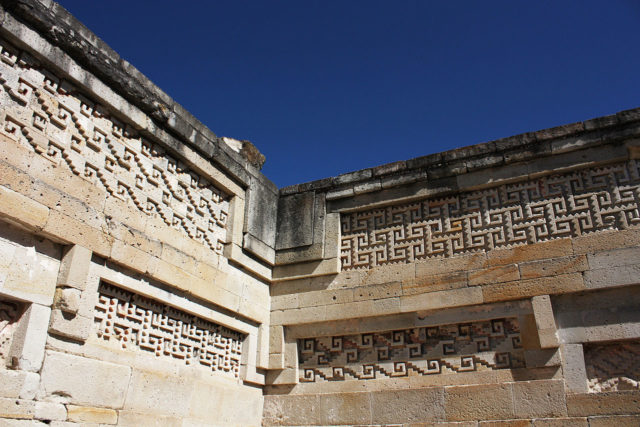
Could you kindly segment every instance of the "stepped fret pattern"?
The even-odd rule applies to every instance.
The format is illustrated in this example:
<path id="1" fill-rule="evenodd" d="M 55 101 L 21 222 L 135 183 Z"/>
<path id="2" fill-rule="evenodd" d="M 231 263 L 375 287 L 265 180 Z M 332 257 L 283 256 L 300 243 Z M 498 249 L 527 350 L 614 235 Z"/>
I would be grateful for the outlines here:
<path id="1" fill-rule="evenodd" d="M 460 373 L 465 372 L 524 367 L 524 359 L 518 322 L 515 317 L 488 321 L 363 334 L 302 339 L 298 341 L 300 382 L 359 380 Z"/>
<path id="2" fill-rule="evenodd" d="M 74 174 L 106 190 L 109 196 L 125 201 L 145 215 L 161 217 L 163 222 L 216 251 L 222 253 L 229 207 L 229 196 L 200 174 L 186 165 L 158 144 L 140 136 L 128 125 L 111 116 L 103 107 L 81 94 L 69 83 L 58 78 L 35 62 L 32 58 L 0 40 L 0 101 L 3 107 L 0 117 L 0 133 L 49 160 L 54 165 L 67 168 Z"/>
<path id="3" fill-rule="evenodd" d="M 589 391 L 594 392 L 620 391 L 627 390 L 640 390 L 640 341 L 625 341 L 607 344 L 597 345 L 585 345 L 584 351 Z"/>
<path id="4" fill-rule="evenodd" d="M 528 244 L 560 238 L 573 237 L 604 230 L 619 230 L 640 224 L 640 176 L 638 160 L 596 168 L 592 168 L 511 184 L 507 184 L 484 190 L 419 201 L 342 215 L 341 220 L 341 254 L 343 270 L 367 268 L 396 263 L 407 263 L 435 257 L 450 257 L 460 254 Z"/>
<path id="5" fill-rule="evenodd" d="M 95 316 L 98 337 L 113 344 L 120 349 L 131 349 L 154 353 L 156 357 L 181 360 L 188 365 L 202 365 L 219 374 L 238 379 L 241 358 L 243 335 L 239 333 L 178 310 L 148 298 L 102 283 L 99 289 L 99 300 L 96 307 Z"/>

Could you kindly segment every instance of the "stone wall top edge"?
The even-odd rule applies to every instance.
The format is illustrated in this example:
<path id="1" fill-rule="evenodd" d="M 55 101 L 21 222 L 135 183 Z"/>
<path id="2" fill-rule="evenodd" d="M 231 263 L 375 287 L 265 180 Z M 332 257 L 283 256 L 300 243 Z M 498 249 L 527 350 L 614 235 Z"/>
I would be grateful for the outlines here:
<path id="1" fill-rule="evenodd" d="M 386 188 L 403 185 L 427 178 L 427 168 L 435 177 L 442 175 L 439 170 L 464 168 L 459 173 L 500 166 L 554 155 L 560 152 L 551 146 L 554 142 L 587 136 L 595 141 L 590 146 L 605 144 L 612 141 L 607 132 L 622 128 L 631 123 L 640 121 L 640 107 L 582 121 L 516 135 L 405 160 L 388 163 L 335 176 L 284 187 L 279 190 L 281 196 L 311 191 L 326 192 L 334 190 L 346 190 L 358 184 L 366 185 L 373 181 L 388 180 Z M 576 144 L 571 147 L 564 147 L 562 153 L 586 148 L 584 144 Z"/>
<path id="2" fill-rule="evenodd" d="M 34 30 L 50 43 L 63 51 L 79 64 L 100 79 L 128 102 L 137 107 L 168 132 L 176 136 L 183 143 L 192 147 L 202 156 L 214 162 L 233 175 L 242 175 L 240 181 L 247 181 L 250 176 L 263 183 L 264 187 L 276 192 L 278 188 L 259 171 L 265 158 L 252 143 L 243 140 L 244 147 L 238 152 L 234 151 L 219 137 L 122 57 L 59 4 L 49 0 L 0 0 L 0 6 L 15 19 Z"/>

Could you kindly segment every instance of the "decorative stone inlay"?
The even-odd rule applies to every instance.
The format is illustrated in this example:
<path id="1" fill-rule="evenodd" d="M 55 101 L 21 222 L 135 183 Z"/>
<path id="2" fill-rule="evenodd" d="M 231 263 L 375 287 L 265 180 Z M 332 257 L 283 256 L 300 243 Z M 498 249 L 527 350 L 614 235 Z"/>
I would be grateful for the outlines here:
<path id="1" fill-rule="evenodd" d="M 460 254 L 528 244 L 560 238 L 575 237 L 596 231 L 625 229 L 640 224 L 640 174 L 638 161 L 634 160 L 603 167 L 589 168 L 569 173 L 553 175 L 538 179 L 503 185 L 484 190 L 463 193 L 341 215 L 341 254 L 343 270 L 366 268 L 395 263 L 407 263 L 434 257 L 449 257 Z"/>
<path id="2" fill-rule="evenodd" d="M 589 392 L 597 392 L 632 390 L 640 390 L 640 341 L 622 341 L 613 343 L 584 345 L 584 353 Z"/>
<path id="3" fill-rule="evenodd" d="M 188 365 L 203 365 L 215 372 L 229 377 L 238 378 L 241 358 L 243 335 L 239 333 L 168 306 L 164 304 L 102 282 L 99 288 L 99 300 L 96 306 L 95 319 L 97 326 L 97 335 L 104 340 L 115 344 L 118 348 L 151 352 L 157 357 L 181 360 Z"/>
<path id="4" fill-rule="evenodd" d="M 23 304 L 14 301 L 4 300 L 0 300 L 0 370 L 7 364 L 7 358 L 11 341 L 17 322 L 21 316 L 24 310 Z"/>
<path id="5" fill-rule="evenodd" d="M 204 177 L 179 160 L 158 144 L 137 134 L 134 129 L 110 115 L 103 107 L 80 93 L 68 82 L 60 79 L 29 56 L 0 39 L 0 103 L 3 107 L 0 117 L 0 132 L 17 143 L 34 151 L 54 164 L 68 169 L 74 174 L 106 190 L 110 196 L 126 201 L 146 215 L 159 215 L 166 224 L 222 254 L 225 230 L 229 209 L 229 196 Z"/>
<path id="6" fill-rule="evenodd" d="M 457 373 L 463 372 L 525 367 L 518 321 L 515 317 L 470 323 L 466 323 L 344 336 L 307 338 L 298 340 L 300 377 L 300 382 L 360 380 Z"/>

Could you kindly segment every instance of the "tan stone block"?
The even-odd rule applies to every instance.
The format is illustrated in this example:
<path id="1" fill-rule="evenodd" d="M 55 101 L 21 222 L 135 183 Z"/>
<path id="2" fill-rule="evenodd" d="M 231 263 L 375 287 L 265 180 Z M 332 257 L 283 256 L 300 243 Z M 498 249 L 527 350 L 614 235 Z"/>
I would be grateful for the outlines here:
<path id="1" fill-rule="evenodd" d="M 33 230 L 41 230 L 45 225 L 49 216 L 49 208 L 26 197 L 4 186 L 0 186 L 0 218 L 4 218 Z"/>
<path id="2" fill-rule="evenodd" d="M 63 255 L 60 265 L 57 282 L 58 286 L 67 286 L 83 291 L 86 286 L 92 253 L 89 249 L 76 244 L 69 247 Z"/>
<path id="3" fill-rule="evenodd" d="M 18 370 L 1 369 L 0 372 L 0 384 L 3 384 L 0 388 L 0 397 L 9 398 L 18 398 L 28 400 L 34 399 L 39 383 L 40 377 L 37 373 Z"/>
<path id="4" fill-rule="evenodd" d="M 560 344 L 558 339 L 555 319 L 549 295 L 541 295 L 532 298 L 532 305 L 541 348 L 557 348 Z"/>
<path id="5" fill-rule="evenodd" d="M 381 314 L 375 306 L 373 300 L 362 301 L 340 304 L 334 304 L 326 306 L 325 316 L 325 320 L 329 321 L 354 318 L 377 316 Z"/>
<path id="6" fill-rule="evenodd" d="M 35 409 L 34 418 L 40 420 L 46 420 L 65 421 L 67 418 L 67 410 L 65 405 L 57 403 L 47 402 L 35 402 Z"/>
<path id="7" fill-rule="evenodd" d="M 213 284 L 204 281 L 194 276 L 187 276 L 186 273 L 182 273 L 186 276 L 191 278 L 189 282 L 172 282 L 186 284 L 188 293 L 197 297 L 233 311 L 238 311 L 240 306 L 240 296 L 232 293 L 227 290 Z"/>
<path id="8" fill-rule="evenodd" d="M 393 390 L 379 391 L 371 393 L 371 404 L 372 422 L 376 423 L 411 423 L 429 421 L 445 421 L 445 392 L 443 387 L 431 387 L 411 390 Z"/>
<path id="9" fill-rule="evenodd" d="M 67 405 L 68 420 L 73 422 L 82 423 L 116 424 L 118 421 L 118 415 L 116 411 L 112 409 L 92 407 L 71 405 Z"/>
<path id="10" fill-rule="evenodd" d="M 221 283 L 226 282 L 227 274 L 223 272 L 219 269 L 204 262 L 197 262 L 196 267 L 196 272 L 198 276 L 202 279 L 207 282 L 214 283 Z"/>
<path id="11" fill-rule="evenodd" d="M 492 285 L 483 286 L 482 290 L 485 302 L 494 302 L 525 298 L 539 295 L 552 294 L 556 294 L 580 291 L 585 289 L 582 274 L 578 273 L 570 273 L 570 274 L 534 279 L 523 280 Z"/>
<path id="12" fill-rule="evenodd" d="M 186 254 L 180 250 L 166 243 L 162 243 L 162 253 L 160 259 L 168 262 L 192 274 L 197 274 L 197 269 L 196 267 L 197 263 L 196 259 Z"/>
<path id="13" fill-rule="evenodd" d="M 144 412 L 139 412 L 124 410 L 118 410 L 118 426 L 129 427 L 154 427 L 177 426 L 182 425 L 183 418 L 177 417 L 164 416 L 152 413 Z"/>
<path id="14" fill-rule="evenodd" d="M 124 243 L 151 255 L 156 257 L 160 257 L 162 250 L 162 243 L 159 241 L 145 234 L 141 231 L 126 226 L 120 223 L 110 222 L 108 228 L 109 234 L 114 237 L 114 239 L 120 240 Z"/>
<path id="15" fill-rule="evenodd" d="M 45 345 L 47 338 L 47 329 L 51 312 L 50 307 L 32 303 L 34 304 L 30 304 L 20 319 L 18 326 L 13 333 L 8 356 L 11 361 L 14 368 L 27 371 L 38 372 L 41 367 L 45 352 Z"/>
<path id="16" fill-rule="evenodd" d="M 293 325 L 303 323 L 312 323 L 326 320 L 327 316 L 326 312 L 328 307 L 336 307 L 334 306 L 318 306 L 314 307 L 308 307 L 289 310 L 277 310 L 271 312 L 271 325 Z"/>
<path id="17" fill-rule="evenodd" d="M 269 326 L 269 353 L 284 353 L 284 328 L 281 326 Z"/>
<path id="18" fill-rule="evenodd" d="M 398 297 L 402 295 L 402 284 L 399 282 L 393 282 L 377 285 L 362 286 L 353 289 L 353 299 L 354 301 L 386 299 L 394 297 Z"/>
<path id="19" fill-rule="evenodd" d="M 337 304 L 352 302 L 354 299 L 354 291 L 351 289 L 334 289 L 336 290 L 317 291 L 305 292 L 298 294 L 298 304 L 300 308 L 306 307 Z"/>
<path id="20" fill-rule="evenodd" d="M 362 284 L 364 285 L 375 284 L 380 284 L 392 282 L 402 282 L 406 280 L 410 280 L 415 278 L 415 264 L 394 264 L 390 265 L 386 265 L 372 268 L 368 272 Z"/>
<path id="21" fill-rule="evenodd" d="M 522 279 L 529 279 L 547 276 L 553 276 L 570 273 L 584 271 L 588 269 L 588 264 L 585 255 L 575 255 L 577 256 L 572 256 L 528 262 L 519 264 L 520 274 Z"/>
<path id="22" fill-rule="evenodd" d="M 55 210 L 51 210 L 48 221 L 43 230 L 46 235 L 50 236 L 54 240 L 81 245 L 103 257 L 107 258 L 110 254 L 113 238 L 98 229 L 90 227 L 79 221 Z"/>
<path id="23" fill-rule="evenodd" d="M 0 398 L 0 421 L 2 418 L 25 419 L 33 419 L 35 414 L 35 402 L 33 401 L 5 398 Z"/>
<path id="24" fill-rule="evenodd" d="M 468 284 L 468 276 L 467 272 L 454 272 L 452 273 L 436 274 L 419 278 L 412 280 L 407 280 L 402 283 L 402 289 L 403 295 L 415 295 L 430 292 L 466 287 Z"/>
<path id="25" fill-rule="evenodd" d="M 58 309 L 53 309 L 51 315 L 51 319 L 49 325 L 49 332 L 53 334 L 69 338 L 78 341 L 85 341 L 88 337 L 91 331 L 93 324 L 92 319 L 83 316 L 79 314 L 73 315 L 63 312 Z"/>
<path id="26" fill-rule="evenodd" d="M 534 420 L 534 427 L 589 427 L 589 424 L 587 418 L 541 418 Z"/>
<path id="27" fill-rule="evenodd" d="M 113 197 L 108 197 L 104 204 L 104 215 L 110 218 L 111 221 L 122 224 L 127 228 L 132 228 L 136 230 L 146 230 L 148 215 L 142 212 L 132 205 L 123 200 Z"/>
<path id="28" fill-rule="evenodd" d="M 280 370 L 284 369 L 284 354 L 280 353 L 271 353 L 270 355 L 269 353 L 268 369 L 271 370 Z"/>
<path id="29" fill-rule="evenodd" d="M 117 263 L 140 273 L 147 273 L 152 256 L 149 254 L 137 248 L 127 244 L 119 240 L 114 240 L 109 258 Z"/>
<path id="30" fill-rule="evenodd" d="M 445 387 L 445 402 L 446 420 L 451 421 L 480 420 L 503 419 L 512 419 L 515 413 L 511 384 L 492 384 L 490 385 L 464 386 Z"/>
<path id="31" fill-rule="evenodd" d="M 279 295 L 271 296 L 271 310 L 283 310 L 290 309 L 299 308 L 298 297 L 298 293 L 292 294 Z M 283 283 L 289 283 L 288 281 Z"/>
<path id="32" fill-rule="evenodd" d="M 35 246 L 16 246 L 13 252 L 13 256 L 10 262 L 4 281 L 0 281 L 0 293 L 9 296 L 26 301 L 29 301 L 48 306 L 52 304 L 55 292 L 57 273 L 59 266 L 58 261 L 37 251 Z"/>
<path id="33" fill-rule="evenodd" d="M 509 264 L 507 265 L 495 266 L 469 272 L 469 285 L 483 285 L 487 284 L 508 282 L 520 279 L 520 275 L 517 264 Z"/>
<path id="34" fill-rule="evenodd" d="M 490 421 L 480 421 L 478 424 L 479 427 L 527 427 L 532 426 L 532 421 L 530 420 L 512 419 L 514 420 Z"/>
<path id="35" fill-rule="evenodd" d="M 567 394 L 566 399 L 568 412 L 569 416 L 575 416 L 579 417 L 584 416 L 611 415 L 627 415 L 640 414 L 640 392 L 635 391 L 619 392 L 588 393 L 580 394 Z"/>
<path id="36" fill-rule="evenodd" d="M 265 384 L 276 385 L 292 385 L 298 383 L 298 370 L 293 368 L 285 368 L 286 369 L 278 370 L 272 370 L 268 371 L 265 380 Z"/>
<path id="37" fill-rule="evenodd" d="M 434 258 L 416 262 L 416 279 L 420 279 L 426 277 L 441 274 L 457 272 L 464 272 L 479 269 L 484 267 L 486 263 L 486 253 L 474 253 L 476 254 L 463 255 L 446 258 Z"/>
<path id="38" fill-rule="evenodd" d="M 525 245 L 507 249 L 497 249 L 487 252 L 487 265 L 492 266 L 510 264 L 517 264 L 529 261 L 552 258 L 556 258 L 573 255 L 573 249 L 571 239 L 564 238 L 538 243 Z"/>
<path id="39" fill-rule="evenodd" d="M 631 228 L 630 229 L 615 231 L 606 231 L 584 235 L 571 239 L 575 254 L 584 254 L 600 252 L 625 247 L 640 246 L 640 230 Z"/>
<path id="40" fill-rule="evenodd" d="M 264 397 L 263 422 L 266 425 L 320 425 L 325 424 L 325 415 L 323 412 L 324 408 L 321 402 L 319 395 L 268 395 Z"/>
<path id="41" fill-rule="evenodd" d="M 126 394 L 126 398 L 123 409 L 141 412 L 148 412 L 159 415 L 178 416 L 183 416 L 188 415 L 189 409 L 189 404 L 192 397 L 193 387 L 187 379 L 166 374 L 156 373 L 134 369 L 131 376 L 131 381 Z"/>
<path id="42" fill-rule="evenodd" d="M 567 415 L 564 387 L 563 381 L 531 381 L 517 382 L 513 383 L 513 395 L 515 414 L 517 418 L 558 417 Z"/>
<path id="43" fill-rule="evenodd" d="M 83 357 L 60 353 L 48 350 L 45 359 L 41 373 L 41 391 L 45 400 L 61 403 L 71 403 L 79 405 L 85 405 L 109 407 L 121 407 L 124 401 L 130 377 L 131 367 L 90 359 Z"/>
<path id="44" fill-rule="evenodd" d="M 636 415 L 621 415 L 617 416 L 609 416 L 593 417 L 589 417 L 589 427 L 608 427 L 612 426 L 621 427 L 635 427 L 640 426 L 640 416 Z"/>
<path id="45" fill-rule="evenodd" d="M 461 422 L 424 422 L 403 424 L 403 426 L 412 427 L 477 427 L 478 423 L 475 421 L 465 421 Z"/>
<path id="46" fill-rule="evenodd" d="M 409 296 L 404 296 L 400 298 L 400 308 L 401 312 L 408 312 L 430 310 L 451 307 L 457 307 L 469 305 L 482 304 L 482 289 L 479 287 L 464 288 L 434 292 L 424 294 Z"/>
<path id="47" fill-rule="evenodd" d="M 331 425 L 360 424 L 370 424 L 372 420 L 370 393 L 340 393 L 338 394 L 320 394 L 320 402 L 321 414 L 324 416 L 323 423 Z M 375 421 L 380 423 L 380 420 Z"/>

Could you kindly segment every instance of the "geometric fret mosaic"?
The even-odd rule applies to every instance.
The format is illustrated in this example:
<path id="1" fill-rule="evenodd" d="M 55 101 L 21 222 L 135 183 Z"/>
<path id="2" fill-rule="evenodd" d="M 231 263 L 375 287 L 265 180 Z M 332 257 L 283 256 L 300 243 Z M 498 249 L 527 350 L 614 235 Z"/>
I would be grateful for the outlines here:
<path id="1" fill-rule="evenodd" d="M 626 162 L 591 168 L 498 186 L 482 190 L 429 199 L 341 215 L 341 261 L 343 270 L 364 269 L 395 263 L 407 263 L 437 257 L 449 257 L 461 254 L 535 243 L 560 238 L 573 237 L 604 230 L 620 230 L 640 224 L 640 164 L 636 159 Z"/>
<path id="2" fill-rule="evenodd" d="M 101 282 L 99 289 L 99 299 L 95 309 L 95 321 L 97 325 L 97 336 L 121 349 L 154 353 L 156 357 L 183 361 L 187 365 L 201 365 L 218 374 L 238 379 L 241 360 L 243 335 L 239 333 L 153 300 Z"/>
<path id="3" fill-rule="evenodd" d="M 3 108 L 0 112 L 0 132 L 21 146 L 31 150 L 58 166 L 106 191 L 107 197 L 122 200 L 145 216 L 157 216 L 167 225 L 221 254 L 225 239 L 230 197 L 204 176 L 159 144 L 137 133 L 135 129 L 113 116 L 103 107 L 76 90 L 74 86 L 38 64 L 33 58 L 0 39 L 0 102 Z"/>
<path id="4" fill-rule="evenodd" d="M 517 318 L 505 318 L 485 321 L 362 334 L 342 336 L 307 338 L 298 340 L 300 382 L 308 382 L 361 380 L 445 374 L 524 367 L 524 354 L 521 344 L 521 337 Z"/>

